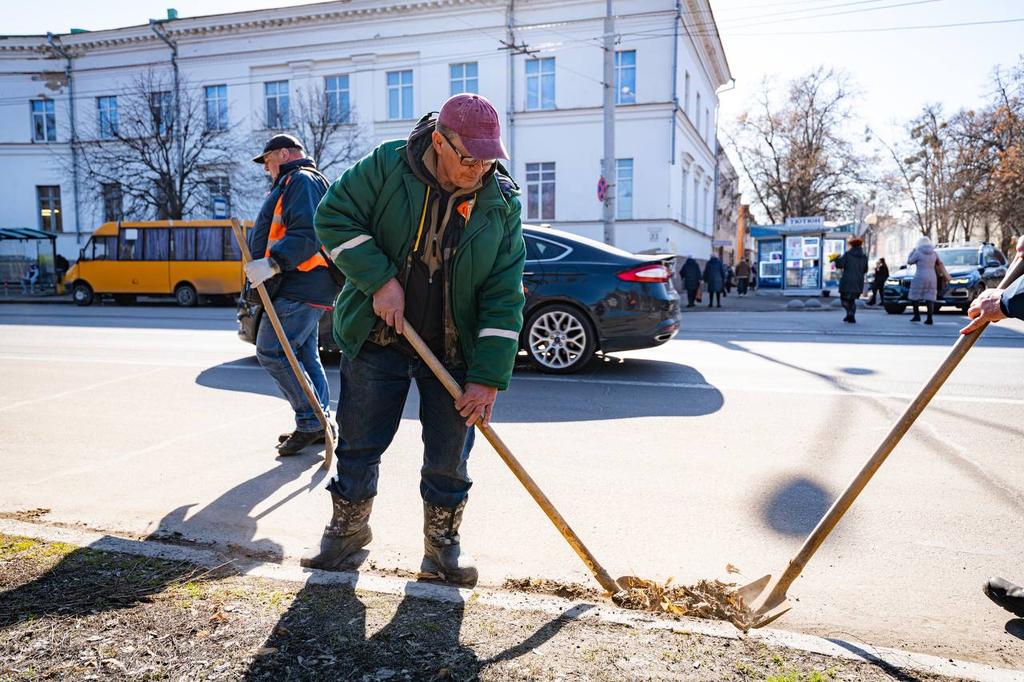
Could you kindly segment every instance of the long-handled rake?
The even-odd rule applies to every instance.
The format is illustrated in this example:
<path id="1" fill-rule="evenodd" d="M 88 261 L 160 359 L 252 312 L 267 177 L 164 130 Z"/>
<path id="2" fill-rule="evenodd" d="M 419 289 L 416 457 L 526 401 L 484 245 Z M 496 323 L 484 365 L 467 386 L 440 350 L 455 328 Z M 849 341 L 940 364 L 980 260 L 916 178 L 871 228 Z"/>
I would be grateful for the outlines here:
<path id="1" fill-rule="evenodd" d="M 299 384 L 302 388 L 306 397 L 316 413 L 318 419 L 325 431 L 325 450 L 322 468 L 326 470 L 330 469 L 335 446 L 333 431 L 329 422 L 292 349 L 274 308 L 273 303 L 262 282 L 254 287 L 260 297 L 264 308 L 264 314 L 270 322 Z M 252 260 L 250 251 L 246 242 L 240 221 L 236 218 L 232 218 L 231 223 L 233 232 L 240 249 L 243 267 Z"/>
<path id="2" fill-rule="evenodd" d="M 972 332 L 960 335 L 945 359 L 908 407 L 858 474 L 817 525 L 769 592 L 764 592 L 772 579 L 770 573 L 738 589 L 737 594 L 752 610 L 754 617 L 753 627 L 762 627 L 778 618 L 791 608 L 787 600 L 787 590 L 804 569 L 806 565 L 862 491 L 878 469 L 905 435 L 934 396 L 978 339 L 988 324 L 985 324 Z M 1024 236 L 1017 243 L 1018 253 L 999 286 L 1005 288 L 1024 274 Z"/>
<path id="3" fill-rule="evenodd" d="M 595 577 L 598 582 L 609 594 L 614 595 L 621 592 L 620 586 L 607 572 L 588 549 L 547 497 L 540 489 L 509 449 L 490 426 L 486 426 L 480 421 L 476 421 L 476 426 L 489 442 L 512 472 L 529 493 Z M 408 322 L 404 320 L 404 329 L 403 334 L 421 358 L 425 362 L 456 402 L 462 395 L 462 389 Z"/>

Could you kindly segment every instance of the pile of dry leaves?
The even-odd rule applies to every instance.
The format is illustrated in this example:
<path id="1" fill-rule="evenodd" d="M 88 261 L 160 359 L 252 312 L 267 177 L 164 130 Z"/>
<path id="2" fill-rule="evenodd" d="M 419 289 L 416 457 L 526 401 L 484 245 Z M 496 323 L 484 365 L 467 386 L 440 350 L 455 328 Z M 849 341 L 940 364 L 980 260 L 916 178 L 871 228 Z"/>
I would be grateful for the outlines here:
<path id="1" fill-rule="evenodd" d="M 625 576 L 617 580 L 623 591 L 613 596 L 614 601 L 623 608 L 661 612 L 682 616 L 729 621 L 745 632 L 751 627 L 754 621 L 753 614 L 736 593 L 736 583 L 727 583 L 717 580 L 701 580 L 691 586 L 673 585 L 670 577 L 664 584 L 632 576 Z"/>

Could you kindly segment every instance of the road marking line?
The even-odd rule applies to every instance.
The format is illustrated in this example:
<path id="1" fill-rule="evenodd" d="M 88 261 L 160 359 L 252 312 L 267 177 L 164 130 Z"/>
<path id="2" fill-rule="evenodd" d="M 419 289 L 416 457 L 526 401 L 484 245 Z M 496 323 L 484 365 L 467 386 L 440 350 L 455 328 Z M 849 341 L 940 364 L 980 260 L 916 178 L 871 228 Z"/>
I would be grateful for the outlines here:
<path id="1" fill-rule="evenodd" d="M 33 399 L 20 401 L 9 405 L 0 406 L 0 412 L 8 411 L 20 407 L 37 403 L 44 402 L 74 394 L 92 390 L 97 388 L 124 381 L 135 379 L 153 374 L 162 371 L 164 367 L 158 367 L 148 371 L 120 377 L 101 382 L 63 391 L 58 393 L 48 394 L 42 397 Z"/>

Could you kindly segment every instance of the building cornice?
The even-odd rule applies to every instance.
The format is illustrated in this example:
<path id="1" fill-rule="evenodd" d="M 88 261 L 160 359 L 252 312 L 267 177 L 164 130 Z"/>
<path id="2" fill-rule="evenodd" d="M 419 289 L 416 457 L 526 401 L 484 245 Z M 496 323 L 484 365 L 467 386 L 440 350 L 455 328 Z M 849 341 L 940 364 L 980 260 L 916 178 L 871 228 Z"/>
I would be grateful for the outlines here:
<path id="1" fill-rule="evenodd" d="M 710 4 L 709 0 L 686 0 L 685 5 L 689 17 L 711 17 L 710 21 L 704 20 L 697 22 L 689 22 L 697 24 L 689 29 L 691 37 L 702 48 L 713 84 L 716 90 L 732 81 L 732 75 L 727 61 L 723 44 L 720 37 Z M 714 25 L 714 33 L 707 30 L 708 25 Z M 688 23 L 684 17 L 684 24 Z"/>
<path id="2" fill-rule="evenodd" d="M 201 39 L 209 36 L 296 28 L 330 24 L 361 18 L 393 16 L 446 9 L 496 6 L 505 7 L 503 0 L 423 0 L 408 2 L 354 2 L 350 0 L 335 1 L 266 10 L 250 11 L 179 19 L 160 22 L 170 38 L 187 42 L 190 38 Z M 147 25 L 62 35 L 58 38 L 62 46 L 77 55 L 92 50 L 127 47 L 158 43 L 159 39 Z M 51 54 L 45 36 L 0 36 L 0 53 L 16 53 Z"/>

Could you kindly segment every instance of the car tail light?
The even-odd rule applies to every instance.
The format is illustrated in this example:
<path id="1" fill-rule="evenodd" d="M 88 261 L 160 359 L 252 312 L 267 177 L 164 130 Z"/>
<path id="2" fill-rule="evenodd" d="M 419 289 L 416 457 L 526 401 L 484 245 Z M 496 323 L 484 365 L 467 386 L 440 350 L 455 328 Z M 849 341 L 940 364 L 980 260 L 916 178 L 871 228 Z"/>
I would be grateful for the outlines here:
<path id="1" fill-rule="evenodd" d="M 666 283 L 671 277 L 671 273 L 667 267 L 660 263 L 644 264 L 616 274 L 620 280 L 633 282 L 656 283 Z"/>

